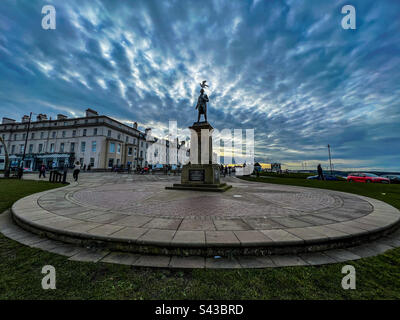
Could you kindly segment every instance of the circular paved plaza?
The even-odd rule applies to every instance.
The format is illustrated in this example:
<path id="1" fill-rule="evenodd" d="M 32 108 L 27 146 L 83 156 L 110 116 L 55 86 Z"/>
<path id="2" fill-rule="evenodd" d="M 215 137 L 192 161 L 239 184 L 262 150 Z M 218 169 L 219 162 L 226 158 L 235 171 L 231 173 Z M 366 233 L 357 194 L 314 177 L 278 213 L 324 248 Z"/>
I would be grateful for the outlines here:
<path id="1" fill-rule="evenodd" d="M 193 257 L 194 261 L 205 261 L 216 256 L 227 257 L 240 257 L 249 261 L 252 256 L 262 265 L 261 261 L 272 261 L 280 256 L 314 254 L 314 261 L 319 257 L 321 264 L 338 261 L 329 256 L 329 252 L 364 243 L 387 235 L 394 230 L 400 219 L 400 212 L 384 202 L 351 194 L 320 189 L 251 182 L 232 177 L 225 180 L 234 187 L 224 193 L 172 190 L 166 190 L 165 187 L 179 181 L 179 177 L 127 175 L 104 173 L 82 175 L 81 181 L 59 189 L 52 190 L 29 196 L 16 202 L 12 208 L 12 215 L 15 222 L 26 230 L 49 238 L 84 247 L 95 247 L 101 250 L 125 252 L 135 255 L 157 256 L 161 259 L 173 256 L 184 258 Z"/>

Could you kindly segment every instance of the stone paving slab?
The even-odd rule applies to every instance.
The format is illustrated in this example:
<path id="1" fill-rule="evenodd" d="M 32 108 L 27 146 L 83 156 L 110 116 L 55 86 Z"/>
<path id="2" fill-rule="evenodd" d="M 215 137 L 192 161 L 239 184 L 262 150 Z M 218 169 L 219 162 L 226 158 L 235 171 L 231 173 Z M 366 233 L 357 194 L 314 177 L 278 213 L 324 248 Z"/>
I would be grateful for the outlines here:
<path id="1" fill-rule="evenodd" d="M 199 257 L 193 256 L 189 257 L 173 256 L 170 261 L 169 266 L 171 268 L 182 268 L 184 269 L 189 268 L 193 269 L 194 268 L 201 268 L 199 269 L 205 268 L 205 258 L 203 257 Z"/>
<path id="2" fill-rule="evenodd" d="M 328 241 L 330 238 L 325 234 L 321 232 L 319 232 L 313 227 L 306 227 L 302 228 L 290 228 L 285 230 L 303 240 L 305 244 L 310 243 L 318 243 Z"/>
<path id="3" fill-rule="evenodd" d="M 273 230 L 261 230 L 261 232 L 265 234 L 268 238 L 272 239 L 272 240 L 275 244 L 284 246 L 287 245 L 303 244 L 304 240 L 297 236 L 283 229 L 277 229 Z"/>
<path id="4" fill-rule="evenodd" d="M 174 234 L 174 238 L 172 239 L 172 243 L 176 246 L 186 246 L 188 245 L 193 246 L 197 246 L 201 247 L 205 246 L 205 232 L 203 231 L 179 231 L 179 230 Z"/>
<path id="5" fill-rule="evenodd" d="M 235 245 L 240 246 L 240 242 L 238 238 L 236 236 L 233 231 L 207 231 L 205 232 L 206 236 L 206 245 L 209 246 L 230 246 Z"/>
<path id="6" fill-rule="evenodd" d="M 123 226 L 119 226 L 107 224 L 103 225 L 101 225 L 92 229 L 90 229 L 87 233 L 92 235 L 96 235 L 106 237 L 119 231 L 124 228 Z"/>
<path id="7" fill-rule="evenodd" d="M 326 264 L 337 263 L 337 261 L 333 258 L 332 258 L 325 254 L 323 253 L 318 252 L 314 253 L 310 253 L 302 254 L 299 255 L 302 260 L 311 265 L 321 265 Z"/>
<path id="8" fill-rule="evenodd" d="M 272 241 L 268 236 L 261 232 L 257 230 L 249 230 L 245 231 L 234 231 L 234 233 L 237 238 L 242 246 L 246 247 L 249 246 L 262 246 L 267 242 L 272 242 Z"/>
<path id="9" fill-rule="evenodd" d="M 242 267 L 236 258 L 226 258 L 222 257 L 220 258 L 206 258 L 205 262 L 206 264 L 206 268 L 213 269 L 237 269 Z"/>
<path id="10" fill-rule="evenodd" d="M 111 238 L 122 239 L 127 239 L 133 242 L 134 242 L 140 237 L 146 233 L 149 230 L 144 228 L 128 227 L 124 227 L 124 228 L 116 232 L 111 235 Z"/>
<path id="11" fill-rule="evenodd" d="M 239 256 L 237 259 L 242 268 L 263 268 L 276 267 L 271 258 L 272 257 L 264 256 Z"/>
<path id="12" fill-rule="evenodd" d="M 150 229 L 149 230 L 137 239 L 137 242 L 142 244 L 161 245 L 170 244 L 176 232 L 175 230 Z"/>
<path id="13" fill-rule="evenodd" d="M 210 219 L 205 220 L 185 219 L 183 219 L 180 225 L 178 230 L 183 231 L 215 231 L 216 229 L 214 222 Z"/>
<path id="14" fill-rule="evenodd" d="M 68 257 L 70 257 L 82 251 L 85 248 L 83 248 L 68 244 L 63 244 L 48 250 L 50 252 L 54 253 Z"/>
<path id="15" fill-rule="evenodd" d="M 354 253 L 346 249 L 333 249 L 335 250 L 331 250 L 324 252 L 326 255 L 330 257 L 336 261 L 344 262 L 345 261 L 352 260 L 356 260 L 361 258 L 361 257 Z"/>
<path id="16" fill-rule="evenodd" d="M 89 262 L 98 262 L 110 252 L 103 250 L 91 250 L 82 248 L 77 254 L 71 256 L 68 260 L 74 261 Z"/>
<path id="17" fill-rule="evenodd" d="M 301 266 L 308 265 L 308 263 L 303 260 L 303 259 L 296 255 L 271 255 L 271 259 L 275 265 L 279 267 L 294 266 Z"/>
<path id="18" fill-rule="evenodd" d="M 131 265 L 135 264 L 133 263 L 138 260 L 140 256 L 139 254 L 128 253 L 122 252 L 111 252 L 106 256 L 101 259 L 101 262 L 111 263 L 116 264 Z"/>
<path id="19" fill-rule="evenodd" d="M 170 263 L 171 257 L 167 256 L 159 256 L 145 255 L 141 255 L 133 264 L 134 266 L 145 267 L 147 267 L 168 268 Z"/>

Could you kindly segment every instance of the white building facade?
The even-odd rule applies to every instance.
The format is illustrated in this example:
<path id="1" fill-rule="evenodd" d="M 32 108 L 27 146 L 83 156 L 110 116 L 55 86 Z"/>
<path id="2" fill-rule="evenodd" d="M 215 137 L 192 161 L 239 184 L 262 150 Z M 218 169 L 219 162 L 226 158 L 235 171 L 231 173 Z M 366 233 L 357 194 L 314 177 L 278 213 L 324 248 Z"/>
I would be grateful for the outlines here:
<path id="1" fill-rule="evenodd" d="M 29 123 L 29 117 L 25 115 L 20 123 L 8 118 L 4 118 L 0 127 L 0 133 L 8 150 L 11 166 L 17 166 L 22 159 L 25 151 L 24 167 L 36 170 L 43 164 L 50 168 L 72 167 L 75 162 L 79 161 L 82 166 L 90 167 L 95 170 L 104 170 L 113 168 L 114 166 L 125 167 L 129 165 L 133 168 L 139 166 L 143 167 L 147 164 L 146 139 L 145 133 L 139 131 L 136 123 L 131 127 L 104 115 L 99 115 L 95 110 L 87 109 L 85 117 L 77 118 L 69 118 L 59 114 L 55 120 L 47 119 L 47 115 L 39 114 L 36 120 Z M 4 147 L 0 146 L 0 156 L 4 156 Z M 26 150 L 24 149 L 26 142 Z"/>

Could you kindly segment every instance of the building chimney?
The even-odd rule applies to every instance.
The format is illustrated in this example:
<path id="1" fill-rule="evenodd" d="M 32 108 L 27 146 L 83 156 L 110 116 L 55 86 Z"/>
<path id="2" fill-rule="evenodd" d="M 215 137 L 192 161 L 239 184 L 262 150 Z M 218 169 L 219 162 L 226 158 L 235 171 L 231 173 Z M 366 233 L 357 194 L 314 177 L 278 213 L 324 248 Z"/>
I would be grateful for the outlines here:
<path id="1" fill-rule="evenodd" d="M 86 117 L 89 117 L 98 116 L 98 112 L 89 108 L 86 110 Z"/>
<path id="2" fill-rule="evenodd" d="M 29 121 L 29 116 L 28 115 L 24 115 L 22 118 L 22 123 L 30 122 Z"/>
<path id="3" fill-rule="evenodd" d="M 2 124 L 12 124 L 16 122 L 16 120 L 10 118 L 4 117 L 2 119 Z"/>
<path id="4" fill-rule="evenodd" d="M 138 127 L 138 126 L 137 122 L 134 122 L 132 126 L 133 126 L 134 129 L 137 129 Z"/>
<path id="5" fill-rule="evenodd" d="M 58 114 L 57 116 L 57 120 L 60 120 L 67 119 L 67 116 L 66 116 L 62 114 Z"/>
<path id="6" fill-rule="evenodd" d="M 47 115 L 45 114 L 40 114 L 38 115 L 37 116 L 37 121 L 43 121 L 47 120 Z"/>

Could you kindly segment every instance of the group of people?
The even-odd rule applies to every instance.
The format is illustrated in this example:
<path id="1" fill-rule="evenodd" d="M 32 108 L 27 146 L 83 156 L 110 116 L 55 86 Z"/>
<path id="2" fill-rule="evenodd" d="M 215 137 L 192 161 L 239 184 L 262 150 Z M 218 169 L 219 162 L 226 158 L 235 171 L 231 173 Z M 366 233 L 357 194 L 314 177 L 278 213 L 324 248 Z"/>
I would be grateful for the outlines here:
<path id="1" fill-rule="evenodd" d="M 78 181 L 78 177 L 81 169 L 81 165 L 79 161 L 76 161 L 75 165 L 74 163 L 73 173 L 73 177 L 75 181 Z M 39 180 L 41 177 L 46 178 L 46 167 L 43 163 L 39 168 Z M 90 164 L 88 167 L 88 170 L 90 170 Z M 86 170 L 86 167 L 83 169 Z M 67 169 L 66 167 L 65 170 Z"/>
<path id="2" fill-rule="evenodd" d="M 220 174 L 225 176 L 227 175 L 231 175 L 231 174 L 236 172 L 236 171 L 235 167 L 225 166 L 222 164 L 220 166 Z"/>

